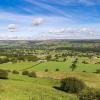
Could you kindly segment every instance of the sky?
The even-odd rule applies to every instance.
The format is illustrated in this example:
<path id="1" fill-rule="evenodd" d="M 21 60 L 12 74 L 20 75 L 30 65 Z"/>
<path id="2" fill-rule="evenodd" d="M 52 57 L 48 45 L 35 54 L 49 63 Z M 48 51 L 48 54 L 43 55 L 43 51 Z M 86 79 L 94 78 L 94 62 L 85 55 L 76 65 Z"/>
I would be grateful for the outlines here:
<path id="1" fill-rule="evenodd" d="M 32 40 L 36 40 L 55 39 L 100 39 L 100 0 L 0 0 L 0 40 L 3 39 L 18 39 L 25 40 L 23 39 Z"/>

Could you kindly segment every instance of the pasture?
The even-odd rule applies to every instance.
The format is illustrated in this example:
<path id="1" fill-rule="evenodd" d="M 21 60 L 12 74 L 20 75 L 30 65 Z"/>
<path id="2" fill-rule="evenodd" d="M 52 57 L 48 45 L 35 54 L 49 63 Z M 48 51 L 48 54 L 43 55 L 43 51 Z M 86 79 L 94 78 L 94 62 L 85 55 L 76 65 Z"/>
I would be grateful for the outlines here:
<path id="1" fill-rule="evenodd" d="M 2 77 L 2 70 L 4 70 L 8 72 L 8 79 L 0 79 L 0 100 L 78 100 L 77 94 L 67 93 L 53 87 L 60 87 L 61 81 L 64 78 L 73 77 L 81 80 L 90 88 L 100 89 L 100 53 L 98 52 L 100 48 L 99 47 L 100 42 L 92 41 L 86 41 L 86 43 L 81 41 L 77 41 L 74 43 L 75 41 L 65 41 L 61 40 L 63 41 L 51 41 L 41 42 L 41 41 L 34 43 L 35 42 L 30 42 L 28 41 L 24 43 L 20 41 L 16 41 L 15 46 L 16 47 L 13 47 L 14 43 L 10 42 L 12 45 L 9 44 L 9 42 L 5 42 L 2 47 L 0 51 L 0 64 L 1 74 L 0 74 Z M 28 76 L 31 72 L 35 73 L 36 77 L 34 76 Z M 30 72 L 26 75 L 21 74 L 25 71 L 26 71 Z M 96 44 L 97 48 L 94 47 L 94 44 Z M 74 67 L 73 71 L 72 69 L 72 64 Z M 57 45 L 60 43 L 62 45 Z M 21 45 L 23 44 L 24 46 Z M 97 72 L 98 69 L 98 74 Z"/>
<path id="2" fill-rule="evenodd" d="M 58 71 L 65 72 L 71 71 L 71 68 L 70 67 L 72 63 L 75 58 L 71 57 L 67 57 L 66 59 L 67 59 L 65 62 L 61 61 L 53 61 L 43 62 L 39 64 L 38 63 L 40 62 L 31 62 L 25 61 L 27 62 L 23 62 L 9 63 L 11 62 L 0 64 L 0 69 L 11 70 L 11 71 L 14 70 L 21 71 L 25 70 L 25 69 L 30 71 L 34 71 L 38 72 L 39 71 L 43 71 L 44 73 L 45 69 L 48 69 L 49 72 L 55 72 L 57 68 L 58 69 L 60 70 Z M 86 57 L 78 57 L 78 61 L 77 66 L 75 70 L 75 71 L 80 72 L 84 71 L 89 72 L 96 72 L 97 69 L 100 69 L 100 64 L 94 64 L 99 61 L 100 61 L 100 58 L 95 58 L 91 60 Z M 82 61 L 85 61 L 83 60 L 90 62 L 87 64 L 83 64 Z M 37 66 L 34 66 L 35 65 Z"/>

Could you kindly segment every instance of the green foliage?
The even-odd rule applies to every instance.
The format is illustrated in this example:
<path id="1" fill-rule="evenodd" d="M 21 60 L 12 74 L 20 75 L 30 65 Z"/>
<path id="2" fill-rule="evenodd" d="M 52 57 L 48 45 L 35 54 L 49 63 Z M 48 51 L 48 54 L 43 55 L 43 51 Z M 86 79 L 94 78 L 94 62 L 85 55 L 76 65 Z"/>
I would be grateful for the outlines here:
<path id="1" fill-rule="evenodd" d="M 57 71 L 59 71 L 58 67 L 56 70 Z"/>
<path id="2" fill-rule="evenodd" d="M 66 60 L 66 58 L 64 58 L 63 61 L 64 63 Z"/>
<path id="3" fill-rule="evenodd" d="M 97 68 L 96 73 L 99 73 L 100 75 L 100 69 L 98 69 Z"/>
<path id="4" fill-rule="evenodd" d="M 37 77 L 36 72 L 31 72 L 27 75 L 30 77 Z"/>
<path id="5" fill-rule="evenodd" d="M 100 89 L 97 89 L 95 90 L 96 94 L 96 99 L 99 100 L 100 100 Z"/>
<path id="6" fill-rule="evenodd" d="M 18 74 L 20 73 L 16 70 L 13 70 L 12 73 L 14 74 Z"/>
<path id="7" fill-rule="evenodd" d="M 48 55 L 46 58 L 47 61 L 50 61 L 52 57 L 51 55 Z"/>
<path id="8" fill-rule="evenodd" d="M 45 69 L 45 72 L 48 72 L 48 69 Z"/>
<path id="9" fill-rule="evenodd" d="M 0 58 L 0 64 L 6 63 L 10 61 L 9 60 L 6 56 L 5 58 Z"/>
<path id="10" fill-rule="evenodd" d="M 29 61 L 38 61 L 40 59 L 36 56 L 28 56 L 25 58 Z"/>
<path id="11" fill-rule="evenodd" d="M 5 70 L 0 69 L 0 79 L 8 79 L 8 72 Z"/>
<path id="12" fill-rule="evenodd" d="M 78 62 L 74 61 L 70 67 L 72 70 L 73 72 L 77 66 L 76 63 Z"/>
<path id="13" fill-rule="evenodd" d="M 80 80 L 73 77 L 68 77 L 70 78 L 66 78 L 61 81 L 61 87 L 60 85 L 61 90 L 72 93 L 78 93 L 83 89 L 86 87 L 84 83 L 82 83 L 84 82 Z"/>
<path id="14" fill-rule="evenodd" d="M 81 91 L 78 95 L 79 96 L 79 100 L 100 100 L 100 99 L 97 99 L 96 95 L 97 97 L 96 92 L 94 89 L 87 88 L 89 89 L 85 89 Z M 99 90 L 99 92 L 100 92 L 100 91 Z M 99 94 L 99 96 L 100 96 L 100 95 Z"/>
<path id="15" fill-rule="evenodd" d="M 26 70 L 22 72 L 22 75 L 29 75 L 29 72 Z"/>
<path id="16" fill-rule="evenodd" d="M 88 62 L 84 60 L 84 61 L 81 62 L 84 64 L 90 64 Z"/>

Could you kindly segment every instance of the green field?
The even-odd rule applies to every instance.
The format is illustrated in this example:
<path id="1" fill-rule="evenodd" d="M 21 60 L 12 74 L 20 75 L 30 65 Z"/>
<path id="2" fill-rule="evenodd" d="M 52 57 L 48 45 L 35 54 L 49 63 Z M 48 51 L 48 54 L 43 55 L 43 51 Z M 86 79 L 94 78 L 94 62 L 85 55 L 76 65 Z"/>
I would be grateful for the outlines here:
<path id="1" fill-rule="evenodd" d="M 31 78 L 27 76 L 19 75 L 9 74 L 9 80 L 0 80 L 0 86 L 3 86 L 0 89 L 1 92 L 2 90 L 2 93 L 0 93 L 0 99 L 3 100 L 78 100 L 77 96 L 73 94 L 66 93 L 62 91 L 58 90 L 52 87 L 57 86 L 59 86 L 60 82 L 59 80 L 56 80 L 48 78 Z M 73 76 L 78 78 L 82 80 L 84 80 L 85 83 L 90 87 L 100 88 L 100 75 L 89 73 L 81 73 L 72 72 L 68 73 L 48 73 L 47 72 L 48 76 L 52 76 L 57 78 L 58 77 L 65 75 L 65 76 L 69 77 Z"/>
<path id="2" fill-rule="evenodd" d="M 0 100 L 78 100 L 78 98 L 76 94 L 67 93 L 53 87 L 60 87 L 61 81 L 63 78 L 70 77 L 74 77 L 81 80 L 85 83 L 87 87 L 91 88 L 100 89 L 100 52 L 99 54 L 100 46 L 100 41 L 98 40 L 93 40 L 95 41 L 89 40 L 76 40 L 78 41 L 72 40 L 53 40 L 49 41 L 1 41 L 0 44 L 0 69 L 4 69 L 5 70 L 1 70 L 0 89 Z M 8 72 L 8 79 L 2 79 L 2 74 L 4 74 L 4 72 L 2 71 Z M 29 74 L 33 71 L 36 75 L 36 79 L 35 76 L 29 78 Z M 72 70 L 71 66 L 76 60 L 76 66 L 74 70 Z M 24 71 L 29 71 L 28 75 L 22 75 L 23 70 Z M 19 72 L 17 73 L 13 73 L 17 71 Z"/>
<path id="3" fill-rule="evenodd" d="M 13 74 L 9 75 L 9 80 L 0 80 L 0 86 L 2 86 L 3 90 L 0 90 L 4 92 L 0 93 L 0 99 L 3 100 L 77 100 L 77 97 L 76 96 L 72 94 L 68 94 L 64 92 L 62 92 L 53 88 L 53 86 L 55 86 L 59 85 L 59 81 L 51 79 L 34 78 L 30 78 L 26 76 L 18 75 L 11 75 Z"/>
<path id="4" fill-rule="evenodd" d="M 39 63 L 40 62 L 22 62 L 12 63 L 8 63 L 0 64 L 0 69 L 4 69 L 9 70 L 7 69 L 12 70 L 18 70 L 18 71 L 26 69 L 30 71 L 37 71 L 35 72 L 40 71 L 45 71 L 45 69 L 48 69 L 48 71 L 56 71 L 56 69 L 59 69 L 59 71 L 65 71 L 63 72 L 67 71 L 71 71 L 71 68 L 70 67 L 74 58 L 68 57 L 66 62 L 58 61 L 52 61 L 40 63 L 39 65 L 34 66 L 34 65 Z M 75 71 L 82 71 L 80 72 L 84 71 L 89 72 L 94 72 L 98 69 L 100 69 L 100 64 L 95 64 L 92 62 L 95 62 L 96 60 L 96 62 L 100 60 L 100 58 L 93 59 L 89 64 L 86 64 L 80 63 L 84 60 L 88 61 L 89 59 L 88 58 L 80 57 L 78 61 L 77 68 L 76 67 Z"/>
<path id="5" fill-rule="evenodd" d="M 41 64 L 37 65 L 38 62 L 26 62 L 8 63 L 0 64 L 0 69 L 11 70 L 11 71 L 16 70 L 20 72 L 18 75 L 10 73 L 9 75 L 9 79 L 7 80 L 0 80 L 0 84 L 2 87 L 1 89 L 0 87 L 0 91 L 2 91 L 0 95 L 0 99 L 3 100 L 78 100 L 78 98 L 76 95 L 67 93 L 64 92 L 56 89 L 53 87 L 58 86 L 59 88 L 60 84 L 60 80 L 56 80 L 59 79 L 61 79 L 67 77 L 75 77 L 84 81 L 87 86 L 93 88 L 100 88 L 100 74 L 90 73 L 95 71 L 100 68 L 100 64 L 82 64 L 81 62 L 83 58 L 80 59 L 77 65 L 77 67 L 74 72 L 71 72 L 71 71 L 70 67 L 73 60 L 74 59 L 69 57 L 66 62 L 62 62 L 52 61 L 40 63 Z M 30 72 L 35 70 L 38 78 L 33 78 L 26 76 L 21 75 L 21 72 L 26 69 L 30 71 Z M 48 69 L 48 72 L 45 72 L 45 69 Z M 57 71 L 56 73 L 56 69 L 59 69 L 58 73 Z M 82 72 L 82 71 L 86 71 L 87 72 Z M 32 67 L 33 66 L 35 67 Z M 31 67 L 33 68 L 30 68 Z"/>

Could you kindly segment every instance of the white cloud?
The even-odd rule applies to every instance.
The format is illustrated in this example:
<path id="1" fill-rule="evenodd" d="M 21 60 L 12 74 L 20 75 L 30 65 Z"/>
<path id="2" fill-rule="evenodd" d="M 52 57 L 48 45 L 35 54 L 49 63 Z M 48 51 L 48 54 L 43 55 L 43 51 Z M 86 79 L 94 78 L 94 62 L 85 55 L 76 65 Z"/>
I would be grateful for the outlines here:
<path id="1" fill-rule="evenodd" d="M 43 23 L 43 18 L 39 17 L 34 19 L 33 18 L 32 25 L 37 26 Z"/>
<path id="2" fill-rule="evenodd" d="M 16 30 L 16 25 L 14 24 L 10 24 L 9 23 L 8 28 L 10 32 L 15 32 Z"/>
<path id="3" fill-rule="evenodd" d="M 57 29 L 49 30 L 48 33 L 64 33 L 65 31 L 65 29 L 61 28 L 63 29 Z"/>
<path id="4" fill-rule="evenodd" d="M 76 28 L 72 29 L 74 28 L 68 28 L 66 29 L 62 28 L 60 29 L 54 29 L 48 30 L 48 33 L 56 33 L 54 34 L 59 33 L 78 33 L 82 34 L 86 33 L 92 35 L 94 35 L 96 32 L 90 29 L 86 28 L 74 29 Z"/>

